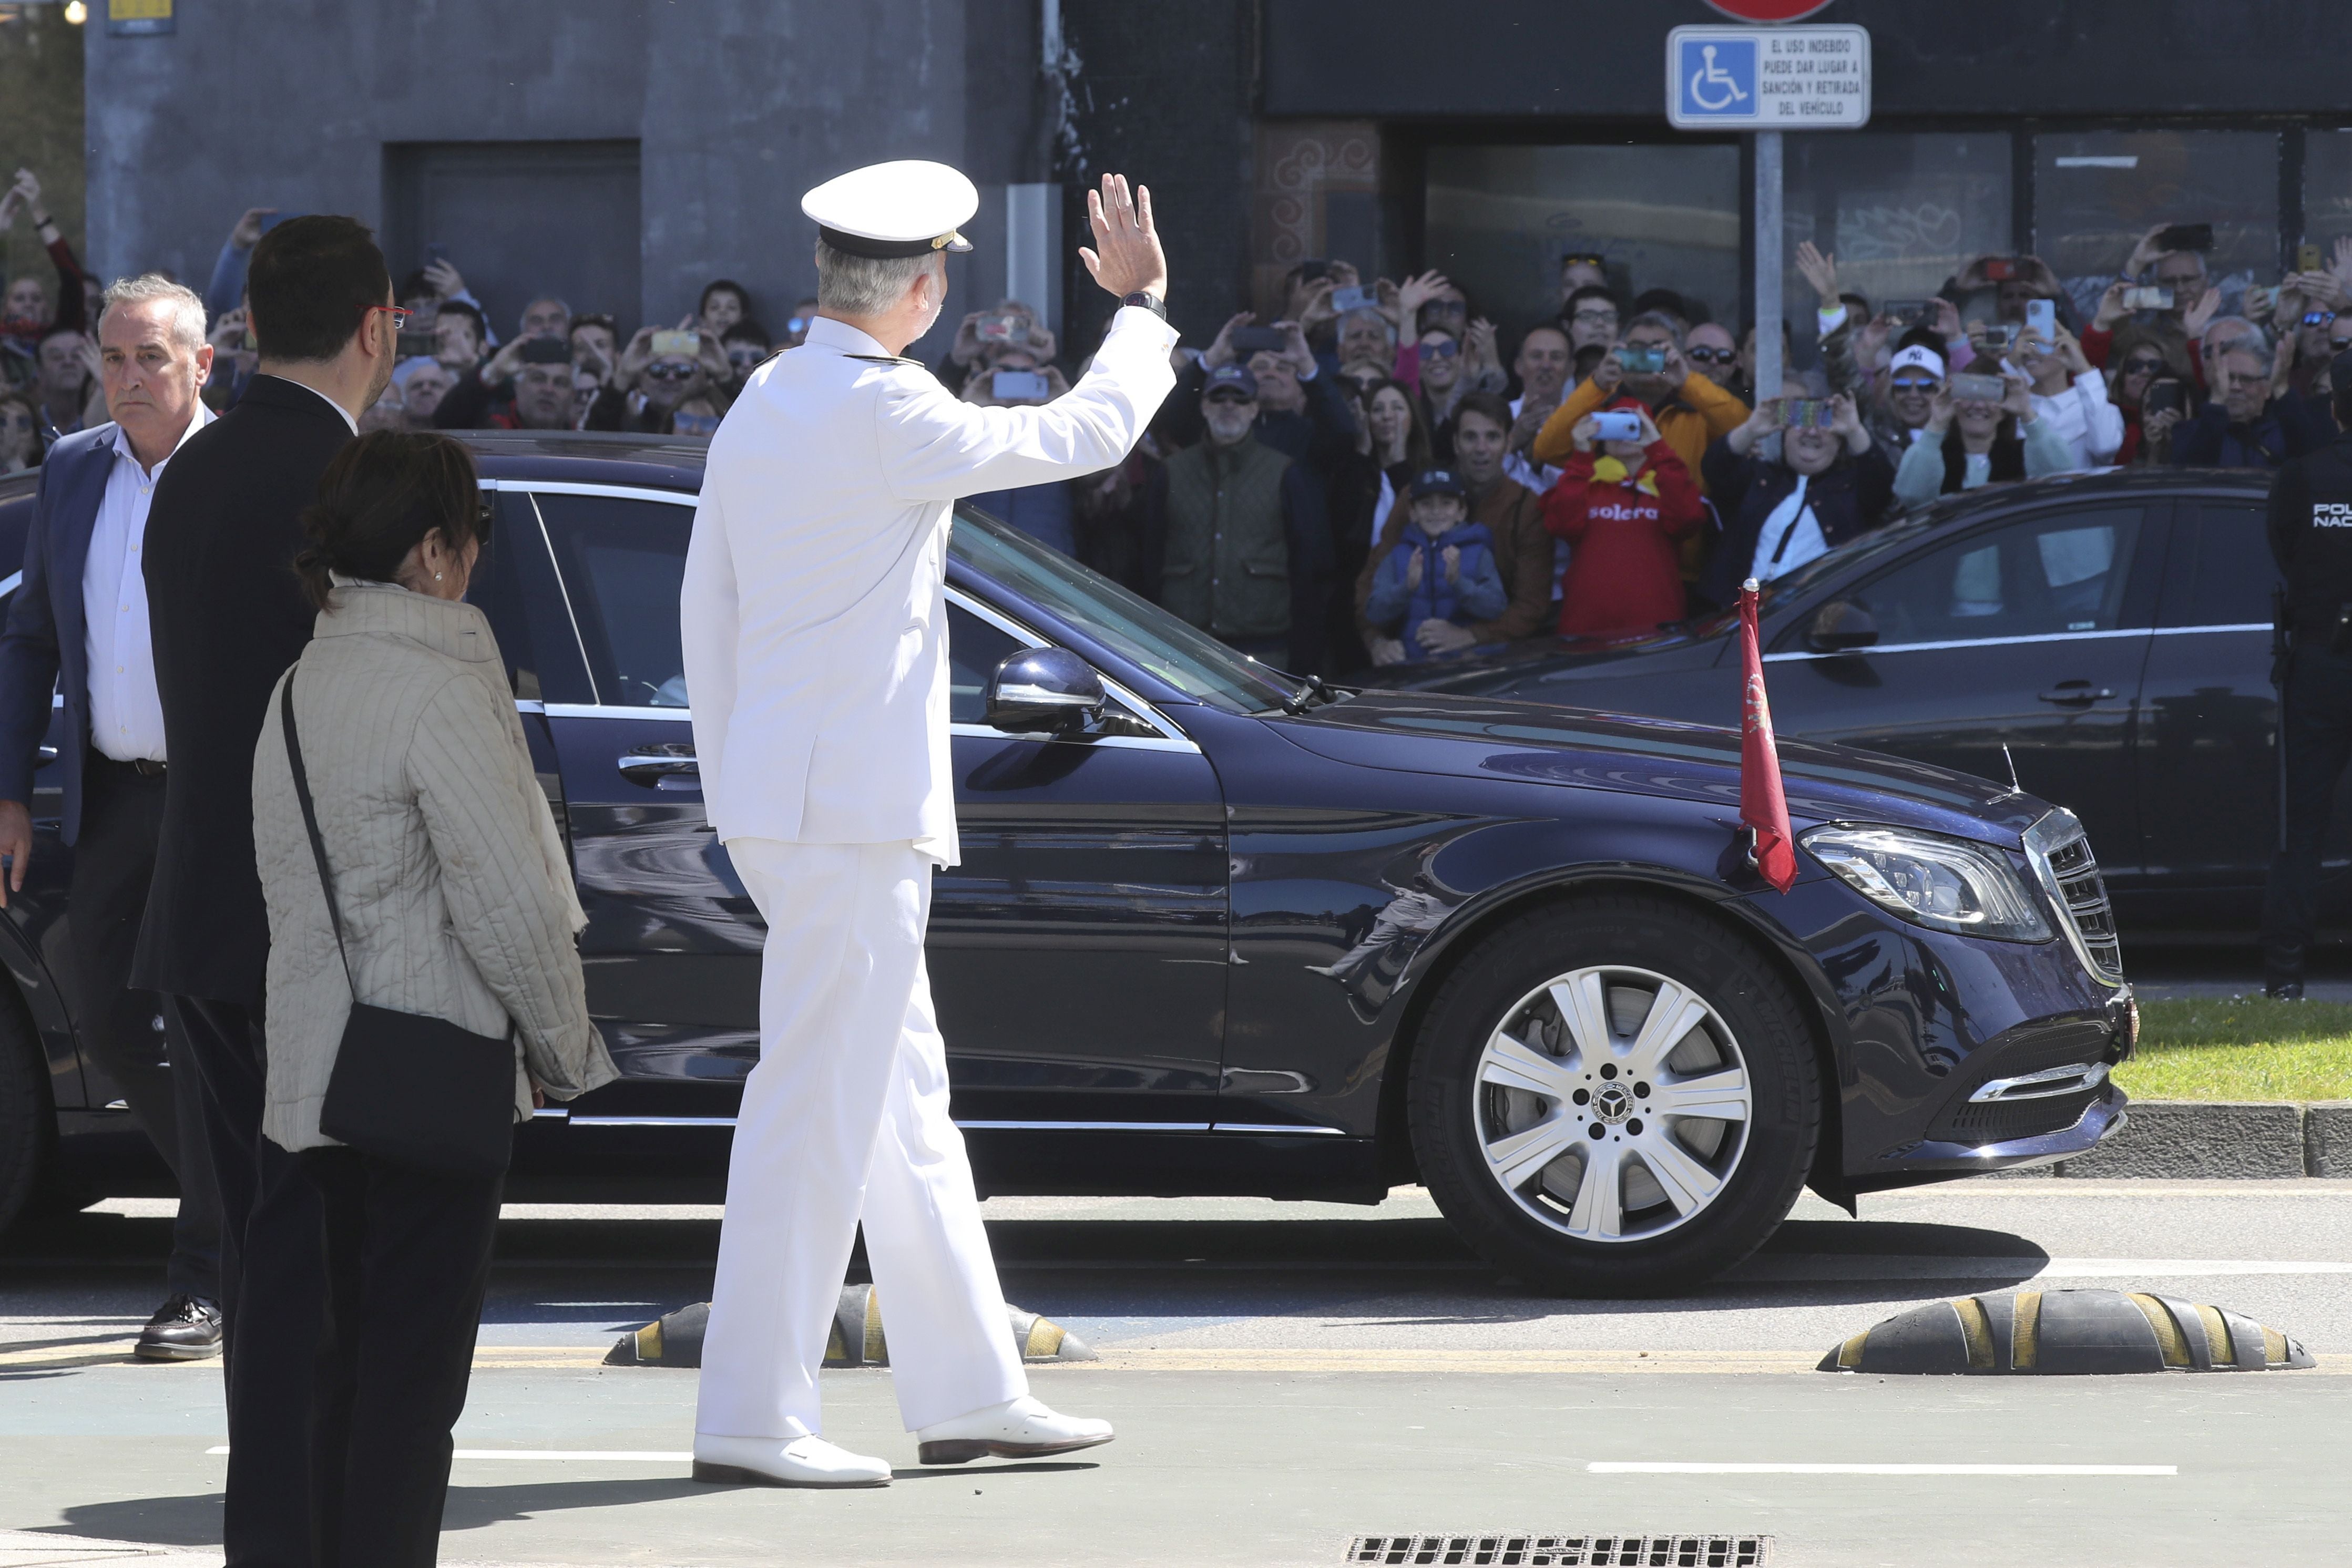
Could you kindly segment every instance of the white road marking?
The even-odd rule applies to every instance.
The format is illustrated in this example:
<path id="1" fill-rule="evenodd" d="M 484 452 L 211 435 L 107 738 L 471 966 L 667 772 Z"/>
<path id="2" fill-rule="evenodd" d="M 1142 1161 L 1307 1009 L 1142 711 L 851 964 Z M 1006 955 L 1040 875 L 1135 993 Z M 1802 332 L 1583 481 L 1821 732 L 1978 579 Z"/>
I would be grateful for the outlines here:
<path id="1" fill-rule="evenodd" d="M 2352 1274 L 2352 1260 L 2203 1260 L 2109 1258 L 2010 1258 L 1979 1256 L 1801 1254 L 1767 1254 L 1753 1258 L 1726 1277 L 1726 1282 L 1806 1282 L 1995 1278 L 2009 1280 L 2174 1278 L 2336 1275 Z"/>
<path id="2" fill-rule="evenodd" d="M 1748 1463 L 1643 1461 L 1594 1461 L 1587 1465 L 1589 1474 L 1724 1474 L 1937 1476 L 2126 1476 L 2171 1477 L 2179 1474 L 2176 1465 L 2009 1464 L 1992 1463 Z"/>
<path id="3" fill-rule="evenodd" d="M 548 1461 L 578 1461 L 625 1463 L 689 1463 L 694 1458 L 691 1451 L 616 1450 L 562 1450 L 455 1448 L 452 1455 L 455 1459 Z M 226 1456 L 230 1451 L 227 1446 L 215 1446 L 205 1450 L 208 1456 Z"/>

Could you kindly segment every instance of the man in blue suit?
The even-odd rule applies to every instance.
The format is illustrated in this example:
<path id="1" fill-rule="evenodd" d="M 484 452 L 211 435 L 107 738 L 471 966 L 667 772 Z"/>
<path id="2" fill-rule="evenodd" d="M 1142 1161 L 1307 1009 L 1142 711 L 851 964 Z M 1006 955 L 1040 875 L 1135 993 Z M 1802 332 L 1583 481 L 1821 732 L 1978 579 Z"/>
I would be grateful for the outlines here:
<path id="1" fill-rule="evenodd" d="M 102 380 L 111 422 L 61 439 L 44 463 L 20 584 L 0 636 L 0 851 L 9 862 L 0 897 L 20 891 L 35 847 L 29 808 L 38 752 L 52 718 L 52 693 L 61 694 L 64 725 L 56 766 L 63 797 L 62 843 L 75 848 L 68 898 L 66 986 L 80 1041 L 112 1082 L 179 1181 L 182 1199 L 169 1272 L 170 1296 L 142 1333 L 136 1353 L 150 1359 L 195 1359 L 221 1354 L 220 1204 L 203 1127 L 202 1103 L 173 1007 L 155 993 L 127 988 L 163 821 L 165 774 L 163 718 L 151 649 L 142 558 L 149 503 L 164 466 L 185 440 L 212 418 L 198 396 L 213 361 L 201 299 L 186 287 L 152 275 L 119 282 L 106 293 L 99 332 Z"/>

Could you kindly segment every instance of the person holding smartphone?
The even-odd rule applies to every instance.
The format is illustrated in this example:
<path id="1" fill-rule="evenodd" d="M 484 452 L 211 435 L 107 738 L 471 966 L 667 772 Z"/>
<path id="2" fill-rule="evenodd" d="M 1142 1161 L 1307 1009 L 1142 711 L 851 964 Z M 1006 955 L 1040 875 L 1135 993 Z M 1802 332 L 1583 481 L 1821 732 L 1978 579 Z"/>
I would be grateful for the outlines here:
<path id="1" fill-rule="evenodd" d="M 1926 432 L 1903 455 L 1893 481 L 1895 497 L 1907 506 L 1921 506 L 1937 496 L 2069 471 L 2072 450 L 2039 416 L 2027 381 L 2013 371 L 1998 376 L 1972 373 L 1953 376 L 1937 395 Z"/>
<path id="2" fill-rule="evenodd" d="M 1056 481 L 1040 485 L 988 492 L 968 497 L 969 503 L 1065 555 L 1076 555 L 1076 486 L 1085 481 Z M 1020 407 L 1042 404 L 1068 392 L 1068 384 L 1058 369 L 1024 347 L 1007 350 L 992 357 L 992 368 L 979 370 L 966 380 L 962 402 L 984 407 Z"/>
<path id="3" fill-rule="evenodd" d="M 1728 607 L 1747 577 L 1770 581 L 1881 524 L 1890 505 L 1894 480 L 1892 459 L 1867 431 L 1851 395 L 1815 399 L 1802 382 L 1784 382 L 1782 397 L 1763 402 L 1741 425 L 1709 445 L 1703 461 L 1704 477 L 1726 524 L 1699 589 L 1705 602 Z"/>
<path id="4" fill-rule="evenodd" d="M 2105 377 L 2085 358 L 2074 335 L 2045 318 L 2024 330 L 2011 357 L 2028 379 L 2037 416 L 2070 448 L 2073 470 L 2084 471 L 2114 462 L 2125 436 L 2123 414 L 2110 400 Z"/>

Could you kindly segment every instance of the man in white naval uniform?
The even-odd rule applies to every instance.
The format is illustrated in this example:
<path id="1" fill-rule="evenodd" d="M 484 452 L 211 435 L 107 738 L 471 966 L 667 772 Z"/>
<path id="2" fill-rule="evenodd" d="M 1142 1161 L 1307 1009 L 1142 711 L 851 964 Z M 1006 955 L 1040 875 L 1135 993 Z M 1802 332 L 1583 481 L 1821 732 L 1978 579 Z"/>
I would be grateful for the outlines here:
<path id="1" fill-rule="evenodd" d="M 957 863 L 943 569 L 952 501 L 967 495 L 1085 476 L 1123 461 L 1173 384 L 1163 259 L 1147 193 L 1111 175 L 1087 199 L 1096 248 L 1080 254 L 1098 283 L 1123 301 L 1088 374 L 1045 406 L 982 407 L 957 401 L 902 350 L 931 328 L 946 298 L 944 258 L 978 204 L 971 182 L 944 165 L 908 162 L 858 170 L 809 192 L 803 210 L 818 223 L 819 310 L 804 341 L 756 370 L 713 439 L 688 558 L 681 613 L 698 758 L 709 816 L 768 926 L 761 984 L 761 1061 L 748 1080 L 736 1131 L 693 1450 L 697 1478 L 814 1486 L 883 1485 L 891 1468 L 821 1438 L 818 1374 L 854 1236 L 862 1219 L 902 1416 L 925 1463 L 1062 1452 L 1111 1440 L 1109 1423 L 1061 1416 L 1027 1395 L 960 1134 L 949 1117 L 949 1079 L 922 953 L 934 867 Z"/>

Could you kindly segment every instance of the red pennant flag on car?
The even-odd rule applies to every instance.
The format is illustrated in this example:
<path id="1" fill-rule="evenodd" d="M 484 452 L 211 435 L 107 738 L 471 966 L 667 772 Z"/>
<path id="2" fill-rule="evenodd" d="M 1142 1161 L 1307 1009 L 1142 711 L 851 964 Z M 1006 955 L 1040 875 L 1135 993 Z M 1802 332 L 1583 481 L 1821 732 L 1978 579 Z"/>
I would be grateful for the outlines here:
<path id="1" fill-rule="evenodd" d="M 1740 779 L 1741 821 L 1753 833 L 1750 858 L 1766 882 L 1784 894 L 1795 880 L 1796 869 L 1791 834 L 1761 664 L 1759 625 L 1759 582 L 1753 577 L 1746 580 L 1738 598 L 1744 675 L 1741 720 L 1742 740 Z"/>

